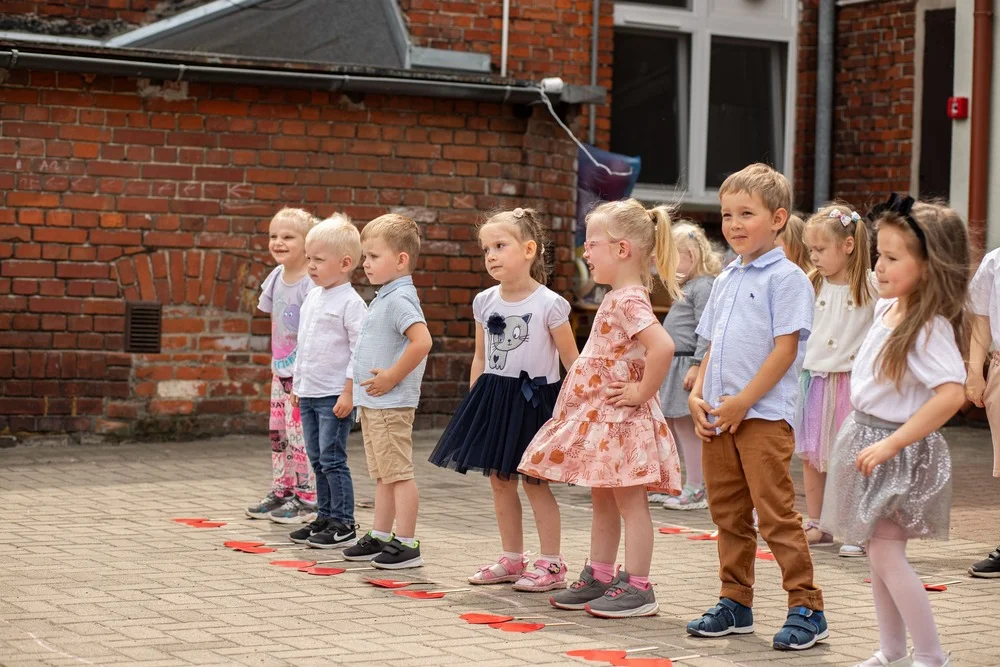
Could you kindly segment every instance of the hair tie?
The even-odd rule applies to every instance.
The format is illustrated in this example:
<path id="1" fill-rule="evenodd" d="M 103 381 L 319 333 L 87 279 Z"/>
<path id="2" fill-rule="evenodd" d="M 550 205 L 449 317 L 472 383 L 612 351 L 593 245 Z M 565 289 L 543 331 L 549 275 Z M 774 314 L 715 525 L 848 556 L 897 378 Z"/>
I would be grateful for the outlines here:
<path id="1" fill-rule="evenodd" d="M 519 207 L 518 208 L 513 209 L 512 214 L 516 219 L 520 219 L 525 216 L 525 210 Z"/>
<path id="2" fill-rule="evenodd" d="M 874 222 L 878 217 L 887 212 L 895 213 L 904 218 L 908 225 L 920 241 L 926 256 L 927 248 L 926 238 L 923 231 L 912 216 L 910 212 L 915 201 L 912 196 L 901 197 L 896 193 L 891 193 L 888 200 L 872 208 L 868 215 L 869 220 Z"/>
<path id="3" fill-rule="evenodd" d="M 688 233 L 688 237 L 689 239 L 693 239 L 695 238 L 695 234 L 693 231 L 689 231 Z"/>
<path id="4" fill-rule="evenodd" d="M 846 227 L 852 222 L 859 222 L 861 219 L 860 215 L 855 211 L 851 211 L 850 215 L 842 213 L 841 211 L 835 208 L 829 213 L 829 218 L 838 218 L 843 226 Z"/>

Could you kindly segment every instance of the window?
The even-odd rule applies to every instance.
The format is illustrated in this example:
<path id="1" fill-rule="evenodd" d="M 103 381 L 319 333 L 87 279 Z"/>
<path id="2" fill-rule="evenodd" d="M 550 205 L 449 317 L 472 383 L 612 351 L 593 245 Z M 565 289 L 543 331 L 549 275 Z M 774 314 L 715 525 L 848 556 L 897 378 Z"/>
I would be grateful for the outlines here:
<path id="1" fill-rule="evenodd" d="M 672 198 L 682 191 L 687 202 L 706 204 L 716 201 L 715 192 L 729 174 L 754 161 L 766 161 L 790 176 L 793 135 L 794 85 L 797 0 L 716 0 L 712 2 L 688 2 L 680 0 L 651 0 L 643 2 L 616 2 L 614 13 L 614 64 L 611 97 L 611 150 L 643 159 L 635 195 L 646 200 Z"/>

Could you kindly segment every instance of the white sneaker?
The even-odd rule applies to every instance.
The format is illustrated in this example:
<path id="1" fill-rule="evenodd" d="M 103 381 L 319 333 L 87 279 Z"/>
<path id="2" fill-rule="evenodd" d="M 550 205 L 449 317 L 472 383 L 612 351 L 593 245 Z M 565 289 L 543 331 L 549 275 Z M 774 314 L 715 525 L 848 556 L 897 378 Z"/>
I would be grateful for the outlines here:
<path id="1" fill-rule="evenodd" d="M 898 660 L 890 662 L 879 649 L 872 657 L 860 663 L 858 663 L 853 667 L 916 667 L 916 663 L 912 662 L 912 657 L 908 655 Z M 878 662 L 872 662 L 873 659 Z"/>
<path id="2" fill-rule="evenodd" d="M 683 510 L 706 509 L 708 506 L 705 486 L 695 487 L 684 485 L 682 492 L 679 496 L 667 496 L 663 503 L 663 508 L 670 510 Z"/>
<path id="3" fill-rule="evenodd" d="M 862 558 L 867 556 L 866 551 L 864 547 L 858 545 L 844 544 L 839 551 L 839 556 L 846 558 Z"/>

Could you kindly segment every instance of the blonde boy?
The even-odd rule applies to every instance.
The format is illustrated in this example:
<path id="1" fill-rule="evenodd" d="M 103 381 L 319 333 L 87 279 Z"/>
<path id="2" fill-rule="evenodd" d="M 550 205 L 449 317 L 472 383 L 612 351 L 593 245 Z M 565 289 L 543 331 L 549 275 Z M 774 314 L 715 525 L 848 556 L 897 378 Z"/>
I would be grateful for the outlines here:
<path id="1" fill-rule="evenodd" d="M 418 541 L 414 538 L 419 499 L 412 461 L 412 427 L 426 361 L 432 342 L 411 276 L 416 264 L 420 246 L 419 229 L 414 221 L 401 215 L 387 214 L 370 221 L 361 232 L 365 273 L 372 284 L 381 287 L 369 307 L 356 351 L 354 370 L 354 402 L 360 409 L 365 450 L 370 476 L 376 480 L 374 527 L 355 546 L 345 550 L 344 555 L 348 560 L 370 560 L 375 567 L 389 569 L 418 567 L 423 564 Z M 395 521 L 397 536 L 391 533 Z"/>

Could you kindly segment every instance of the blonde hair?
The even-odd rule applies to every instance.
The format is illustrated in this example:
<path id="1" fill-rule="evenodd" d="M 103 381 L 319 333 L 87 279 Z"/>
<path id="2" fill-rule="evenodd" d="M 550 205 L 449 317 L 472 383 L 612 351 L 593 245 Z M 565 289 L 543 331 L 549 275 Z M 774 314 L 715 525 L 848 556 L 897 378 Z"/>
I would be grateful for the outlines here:
<path id="1" fill-rule="evenodd" d="M 511 211 L 503 211 L 491 214 L 489 218 L 479 226 L 479 232 L 488 225 L 503 225 L 513 231 L 520 242 L 534 241 L 536 245 L 536 253 L 530 269 L 531 278 L 544 285 L 548 280 L 549 270 L 544 253 L 547 246 L 548 239 L 544 229 L 540 222 L 540 214 L 532 208 L 516 208 Z"/>
<path id="2" fill-rule="evenodd" d="M 394 253 L 406 253 L 409 258 L 408 268 L 411 273 L 416 267 L 420 249 L 420 236 L 418 227 L 415 221 L 403 215 L 390 213 L 378 217 L 366 224 L 361 232 L 360 238 L 362 242 L 369 239 L 378 238 L 383 240 Z"/>
<path id="3" fill-rule="evenodd" d="M 814 268 L 809 258 L 808 251 L 803 239 L 805 224 L 799 215 L 790 215 L 784 226 L 778 233 L 785 248 L 786 257 L 802 269 L 808 275 Z"/>
<path id="4" fill-rule="evenodd" d="M 806 228 L 821 230 L 839 244 L 849 237 L 854 238 L 854 252 L 849 255 L 846 269 L 848 284 L 851 288 L 855 303 L 859 306 L 864 306 L 873 301 L 869 276 L 871 270 L 870 235 L 865 221 L 848 204 L 833 202 L 821 208 L 808 219 Z M 816 269 L 809 273 L 817 295 L 823 283 L 823 277 Z M 849 220 L 845 225 L 843 220 Z"/>
<path id="5" fill-rule="evenodd" d="M 725 194 L 745 192 L 751 196 L 758 196 L 772 214 L 781 208 L 790 213 L 792 204 L 792 188 L 790 183 L 784 175 L 772 167 L 762 163 L 754 163 L 737 172 L 730 175 L 719 188 L 720 199 Z"/>
<path id="6" fill-rule="evenodd" d="M 361 235 L 357 228 L 346 214 L 336 213 L 316 225 L 308 232 L 305 241 L 307 247 L 311 244 L 320 244 L 334 251 L 350 257 L 355 267 L 359 264 L 361 255 Z"/>
<path id="7" fill-rule="evenodd" d="M 908 354 L 914 346 L 920 333 L 938 315 L 944 317 L 953 327 L 956 342 L 964 358 L 968 351 L 968 315 L 967 306 L 970 254 L 967 229 L 962 219 L 954 210 L 938 203 L 915 202 L 908 217 L 896 211 L 884 211 L 875 218 L 876 231 L 889 226 L 903 234 L 908 252 L 925 263 L 916 288 L 906 299 L 906 315 L 888 336 L 876 360 L 876 366 L 881 377 L 891 380 L 898 386 L 906 371 Z M 910 225 L 910 221 L 920 229 L 926 241 L 921 241 Z"/>
<path id="8" fill-rule="evenodd" d="M 586 216 L 586 223 L 588 227 L 595 219 L 600 218 L 610 239 L 614 242 L 626 240 L 631 244 L 635 253 L 640 259 L 641 272 L 646 287 L 652 289 L 652 279 L 648 261 L 651 257 L 655 262 L 659 278 L 666 289 L 671 302 L 679 300 L 682 296 L 676 273 L 679 261 L 679 255 L 671 233 L 673 208 L 663 205 L 647 210 L 638 200 L 630 198 L 626 200 L 607 202 L 598 206 Z"/>
<path id="9" fill-rule="evenodd" d="M 310 213 L 302 209 L 296 208 L 284 207 L 277 212 L 271 220 L 270 224 L 277 222 L 282 222 L 289 225 L 305 238 L 311 228 L 315 226 L 320 220 Z"/>
<path id="10" fill-rule="evenodd" d="M 695 258 L 692 273 L 687 276 L 687 280 L 702 275 L 716 276 L 722 271 L 722 255 L 714 248 L 701 227 L 689 220 L 680 220 L 672 226 L 672 234 L 674 242 L 679 251 L 690 250 Z"/>

